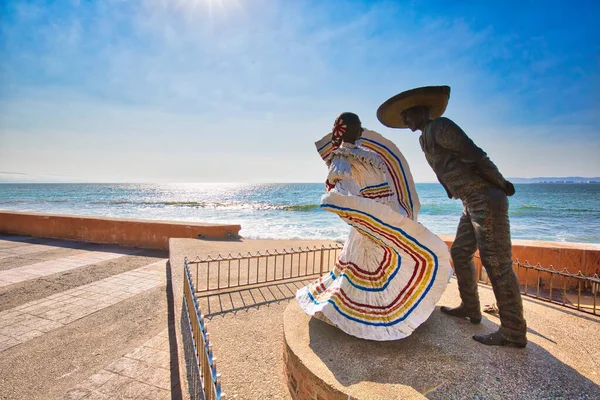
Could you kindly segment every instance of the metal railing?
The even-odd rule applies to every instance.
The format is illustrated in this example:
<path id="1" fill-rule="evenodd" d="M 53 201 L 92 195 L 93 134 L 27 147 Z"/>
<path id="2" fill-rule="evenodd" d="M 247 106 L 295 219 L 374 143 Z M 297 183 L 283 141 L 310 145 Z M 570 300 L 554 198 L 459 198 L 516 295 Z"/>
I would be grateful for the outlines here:
<path id="1" fill-rule="evenodd" d="M 195 379 L 190 380 L 190 384 L 195 386 L 191 388 L 191 393 L 202 393 L 204 400 L 219 400 L 225 398 L 225 394 L 221 392 L 220 374 L 217 373 L 216 360 L 213 354 L 212 347 L 205 323 L 204 319 L 199 308 L 195 293 L 195 289 L 186 259 L 184 263 L 185 274 L 184 285 L 184 306 L 188 319 L 195 359 L 193 365 L 195 369 Z"/>
<path id="2" fill-rule="evenodd" d="M 341 244 L 317 247 L 269 251 L 234 255 L 230 254 L 224 257 L 220 254 L 214 258 L 210 256 L 186 262 L 189 267 L 195 266 L 195 275 L 194 286 L 197 293 L 220 290 L 230 288 L 238 288 L 265 283 L 289 280 L 294 278 L 318 276 L 332 269 L 343 247 Z"/>
<path id="3" fill-rule="evenodd" d="M 517 259 L 513 263 L 513 269 L 519 280 L 520 288 L 523 295 L 595 315 L 600 315 L 600 305 L 598 301 L 598 294 L 600 290 L 600 278 L 597 273 L 593 276 L 586 276 L 580 271 L 572 273 L 565 268 L 561 271 L 556 269 L 551 265 L 547 269 L 540 264 L 532 265 L 526 260 L 524 264 Z M 487 285 L 492 285 L 481 263 L 480 257 L 476 254 L 475 259 L 478 282 Z"/>
<path id="4" fill-rule="evenodd" d="M 289 280 L 294 278 L 319 276 L 333 268 L 343 247 L 341 244 L 317 247 L 279 250 L 224 256 L 220 254 L 215 257 L 198 258 L 187 262 L 191 275 L 192 283 L 196 293 L 216 292 L 230 288 L 240 288 L 272 282 Z M 520 281 L 521 291 L 523 295 L 543 300 L 596 315 L 600 314 L 600 305 L 597 300 L 600 289 L 600 279 L 597 274 L 591 277 L 583 275 L 581 271 L 575 274 L 571 273 L 565 269 L 561 271 L 557 270 L 552 266 L 545 268 L 540 265 L 530 265 L 528 261 L 521 263 L 517 258 L 513 263 L 513 267 Z M 491 285 L 478 255 L 475 256 L 478 280 L 481 283 Z M 533 273 L 536 279 L 534 284 Z"/>
<path id="5" fill-rule="evenodd" d="M 551 264 L 549 268 L 544 268 L 540 264 L 534 265 L 530 265 L 528 261 L 524 264 L 517 259 L 513 264 L 516 269 L 517 276 L 520 276 L 520 271 L 524 271 L 524 281 L 522 293 L 527 296 L 547 301 L 567 307 L 590 313 L 597 315 L 600 308 L 597 299 L 598 293 L 600 290 L 600 278 L 596 273 L 593 277 L 585 276 L 580 270 L 575 274 L 569 272 L 566 268 L 561 271 L 555 269 Z M 533 294 L 530 290 L 529 282 L 533 283 Z M 543 283 L 543 279 L 548 279 L 547 285 Z M 577 299 L 575 303 L 575 295 Z"/>

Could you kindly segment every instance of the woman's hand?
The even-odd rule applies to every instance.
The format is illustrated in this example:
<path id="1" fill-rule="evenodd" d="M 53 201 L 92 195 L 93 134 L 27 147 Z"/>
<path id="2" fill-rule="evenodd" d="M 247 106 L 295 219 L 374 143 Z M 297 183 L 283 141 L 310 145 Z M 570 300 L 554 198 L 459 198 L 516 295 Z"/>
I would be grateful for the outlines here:
<path id="1" fill-rule="evenodd" d="M 327 192 L 331 191 L 335 186 L 335 184 L 330 182 L 328 181 L 330 180 L 326 180 L 325 183 L 325 187 Z"/>

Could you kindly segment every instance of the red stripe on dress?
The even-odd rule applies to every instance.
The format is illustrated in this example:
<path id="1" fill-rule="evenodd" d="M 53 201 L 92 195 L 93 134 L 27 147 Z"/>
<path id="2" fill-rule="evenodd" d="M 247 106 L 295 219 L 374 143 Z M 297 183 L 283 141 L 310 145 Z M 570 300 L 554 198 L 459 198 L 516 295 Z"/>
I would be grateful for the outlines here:
<path id="1" fill-rule="evenodd" d="M 386 158 L 383 154 L 383 152 L 376 147 L 371 147 L 367 145 L 366 147 L 380 155 L 383 160 L 388 168 L 388 170 L 392 176 L 396 189 L 397 193 L 397 197 L 399 202 L 401 206 L 407 213 L 410 218 L 412 218 L 412 210 L 404 204 L 404 202 L 401 196 L 400 190 L 402 187 L 399 182 L 399 179 L 395 173 L 393 168 L 391 168 L 390 164 Z"/>
<path id="2" fill-rule="evenodd" d="M 341 296 L 336 296 L 340 301 L 350 309 L 375 315 L 386 315 L 400 307 L 403 303 L 403 294 L 410 288 L 405 297 L 411 295 L 414 291 L 417 285 L 411 285 L 418 271 L 417 284 L 421 281 L 426 268 L 421 268 L 427 266 L 424 258 L 419 255 L 415 258 L 415 251 L 402 244 L 398 247 L 402 247 L 413 259 L 416 263 L 412 276 L 407 284 L 393 301 L 385 306 L 376 306 L 367 304 L 359 303 L 349 298 L 342 288 L 334 292 L 329 287 L 325 292 L 333 293 L 331 297 L 337 294 Z M 371 225 L 371 229 L 374 231 L 380 231 L 376 229 Z M 391 238 L 389 239 L 397 243 L 397 239 Z M 364 225 L 370 225 L 367 223 L 363 222 Z M 374 310 L 384 310 L 382 311 L 372 311 Z M 388 237 L 388 235 L 381 235 Z"/>
<path id="3" fill-rule="evenodd" d="M 389 250 L 384 254 L 384 258 L 375 271 L 367 271 L 362 269 L 352 262 L 348 262 L 344 263 L 340 261 L 338 263 L 345 267 L 344 269 L 340 269 L 342 273 L 346 268 L 351 270 L 356 277 L 361 279 L 373 281 L 378 280 L 386 273 L 387 269 L 390 265 L 390 256 L 391 252 Z"/>
<path id="4" fill-rule="evenodd" d="M 362 194 L 361 197 L 371 199 L 375 199 L 388 197 L 394 194 L 391 191 L 389 192 L 377 195 L 367 194 Z"/>
<path id="5" fill-rule="evenodd" d="M 415 262 L 415 268 L 412 275 L 407 284 L 393 301 L 389 304 L 385 306 L 375 306 L 356 302 L 347 297 L 341 288 L 339 293 L 346 297 L 346 298 L 350 304 L 343 302 L 345 304 L 350 308 L 355 309 L 352 305 L 372 309 L 388 309 L 398 302 L 409 287 L 411 288 L 407 295 L 411 295 L 417 285 L 412 285 L 418 270 L 419 274 L 417 281 L 421 280 L 424 274 L 426 264 L 427 264 L 425 259 L 413 250 L 403 244 L 398 242 L 395 238 L 383 233 L 382 231 L 369 224 L 362 220 L 364 226 L 365 225 L 370 226 L 372 230 L 389 239 L 400 247 L 404 249 L 407 253 Z M 402 305 L 401 301 L 399 305 Z"/>

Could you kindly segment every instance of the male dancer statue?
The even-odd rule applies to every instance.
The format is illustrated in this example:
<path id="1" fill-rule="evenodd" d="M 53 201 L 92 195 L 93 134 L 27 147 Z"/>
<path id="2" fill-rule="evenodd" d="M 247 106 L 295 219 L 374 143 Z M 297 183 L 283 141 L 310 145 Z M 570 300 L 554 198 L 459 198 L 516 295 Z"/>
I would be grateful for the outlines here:
<path id="1" fill-rule="evenodd" d="M 471 323 L 477 324 L 482 321 L 473 256 L 478 248 L 484 266 L 490 279 L 497 302 L 501 323 L 499 330 L 490 334 L 472 336 L 475 340 L 487 345 L 513 345 L 521 348 L 526 346 L 526 323 L 523 316 L 522 301 L 517 278 L 512 268 L 512 257 L 507 198 L 515 193 L 514 186 L 505 179 L 485 153 L 451 120 L 441 116 L 445 110 L 450 96 L 450 86 L 435 86 L 418 88 L 401 93 L 389 99 L 378 108 L 377 115 L 381 123 L 392 128 L 407 128 L 421 131 L 420 144 L 427 160 L 449 197 L 461 199 L 464 207 L 451 252 L 462 302 L 460 306 L 454 308 L 442 307 L 441 311 L 451 316 L 469 319 Z"/>

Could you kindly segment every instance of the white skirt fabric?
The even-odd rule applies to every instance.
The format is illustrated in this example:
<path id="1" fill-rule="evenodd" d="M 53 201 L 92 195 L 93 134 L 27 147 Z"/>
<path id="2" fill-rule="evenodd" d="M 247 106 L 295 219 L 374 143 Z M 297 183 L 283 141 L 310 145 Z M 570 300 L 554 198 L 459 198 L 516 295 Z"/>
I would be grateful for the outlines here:
<path id="1" fill-rule="evenodd" d="M 442 240 L 419 223 L 374 200 L 357 196 L 345 195 L 332 191 L 322 196 L 321 207 L 338 215 L 352 227 L 351 231 L 334 269 L 297 292 L 296 299 L 304 311 L 310 315 L 324 315 L 329 321 L 348 334 L 361 338 L 380 341 L 401 339 L 407 337 L 430 316 L 445 289 L 452 274 L 448 247 Z"/>

